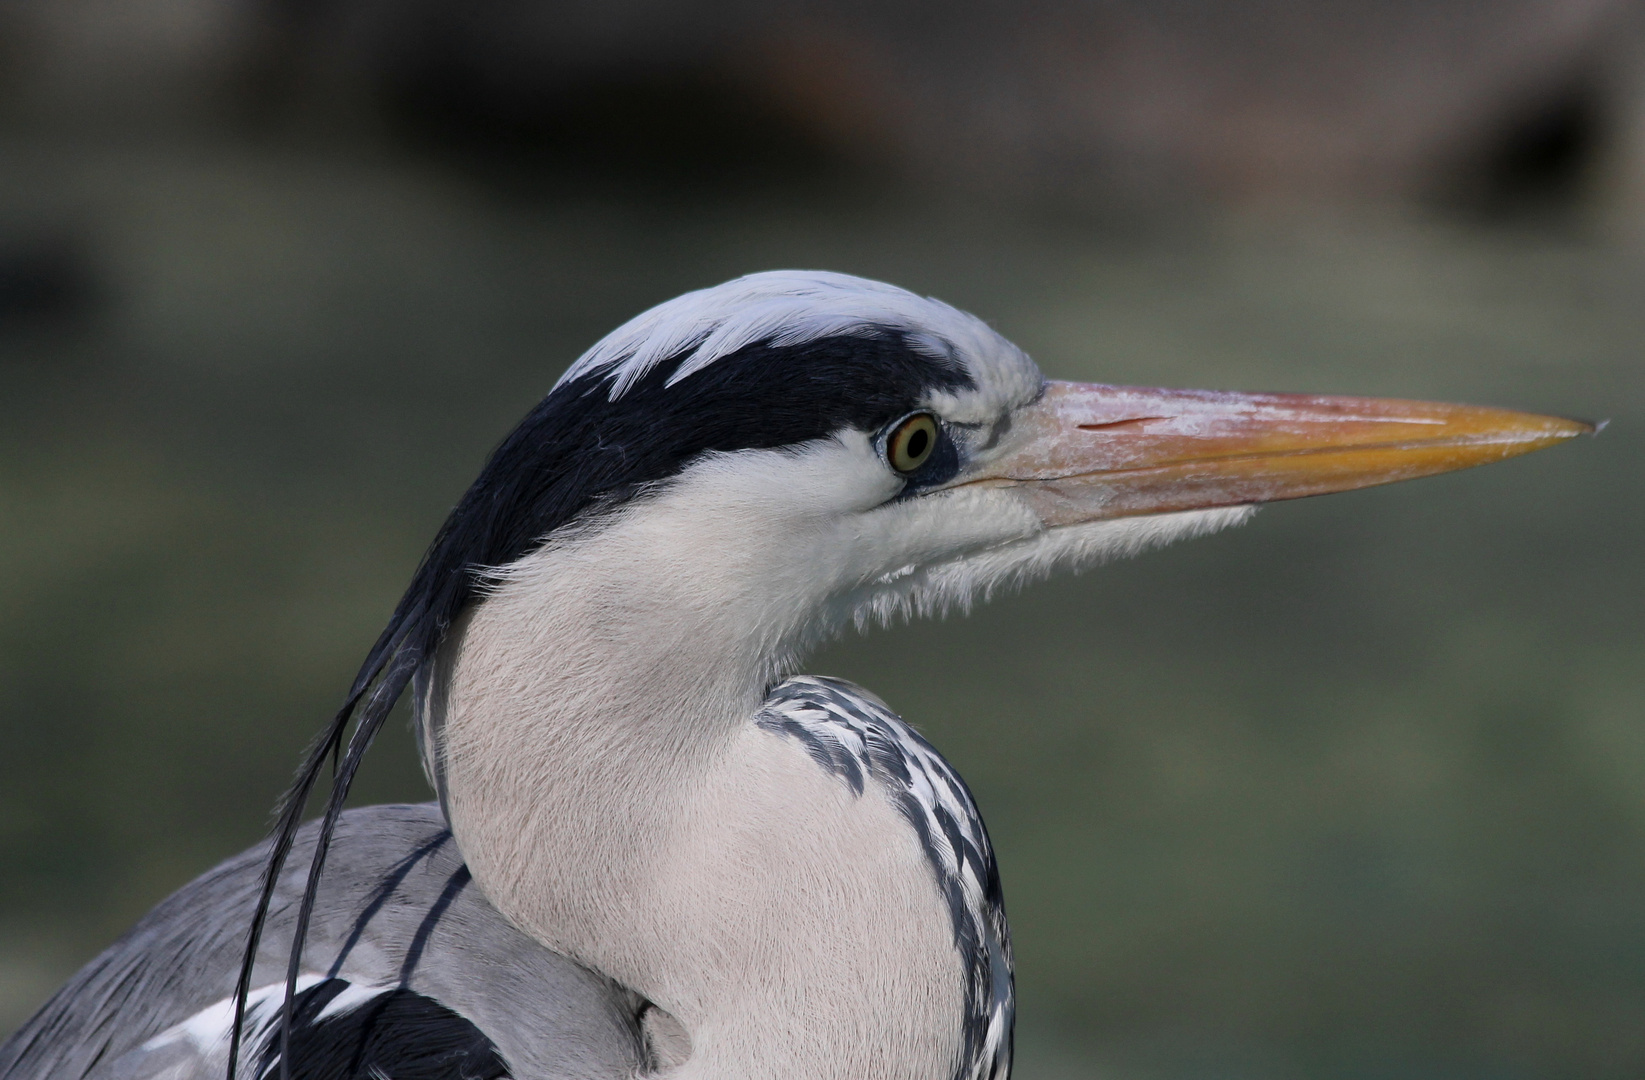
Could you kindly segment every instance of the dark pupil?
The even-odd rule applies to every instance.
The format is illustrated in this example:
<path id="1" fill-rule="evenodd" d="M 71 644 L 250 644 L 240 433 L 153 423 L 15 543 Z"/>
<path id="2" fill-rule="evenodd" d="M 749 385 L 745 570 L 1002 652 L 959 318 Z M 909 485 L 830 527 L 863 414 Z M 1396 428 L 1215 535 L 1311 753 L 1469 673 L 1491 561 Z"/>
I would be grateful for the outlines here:
<path id="1" fill-rule="evenodd" d="M 921 457 L 926 450 L 929 442 L 929 433 L 925 428 L 920 428 L 911 433 L 905 446 L 905 454 L 911 459 Z"/>

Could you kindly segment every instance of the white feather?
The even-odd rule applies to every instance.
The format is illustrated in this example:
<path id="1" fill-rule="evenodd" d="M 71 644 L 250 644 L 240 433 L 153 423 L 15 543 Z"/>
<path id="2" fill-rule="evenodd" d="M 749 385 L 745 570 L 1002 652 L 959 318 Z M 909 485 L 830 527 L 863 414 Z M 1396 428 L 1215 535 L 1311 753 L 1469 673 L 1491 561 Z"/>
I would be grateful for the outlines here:
<path id="1" fill-rule="evenodd" d="M 1039 383 L 1038 372 L 1020 351 L 977 318 L 948 305 L 886 284 L 842 274 L 816 271 L 775 271 L 749 275 L 669 300 L 630 320 L 596 344 L 565 372 L 560 384 L 592 375 L 610 379 L 609 399 L 616 400 L 658 364 L 677 356 L 683 359 L 668 380 L 669 387 L 744 347 L 762 342 L 780 346 L 798 345 L 835 335 L 867 334 L 883 328 L 901 331 L 915 349 L 933 358 L 961 366 L 980 382 L 996 385 L 1006 398 L 1032 393 Z M 1005 402 L 988 393 L 977 404 L 990 411 Z"/>

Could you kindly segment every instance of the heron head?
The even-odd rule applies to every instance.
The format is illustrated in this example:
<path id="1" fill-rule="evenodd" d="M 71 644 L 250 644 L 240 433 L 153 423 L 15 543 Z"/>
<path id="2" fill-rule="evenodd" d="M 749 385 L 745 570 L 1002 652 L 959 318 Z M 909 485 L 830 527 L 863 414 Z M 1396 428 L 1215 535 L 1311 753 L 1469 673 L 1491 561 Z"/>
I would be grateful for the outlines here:
<path id="1" fill-rule="evenodd" d="M 600 549 L 632 575 L 670 582 L 670 603 L 751 604 L 750 627 L 775 640 L 965 605 L 1002 587 L 1243 521 L 1258 503 L 1390 482 L 1510 457 L 1590 430 L 1577 422 L 1492 409 L 1375 399 L 1145 389 L 1047 381 L 1029 357 L 979 320 L 942 303 L 880 283 L 826 272 L 776 272 L 752 275 L 668 301 L 633 319 L 589 350 L 499 448 L 450 521 L 425 566 L 426 586 L 485 591 L 538 551 L 575 546 Z"/>

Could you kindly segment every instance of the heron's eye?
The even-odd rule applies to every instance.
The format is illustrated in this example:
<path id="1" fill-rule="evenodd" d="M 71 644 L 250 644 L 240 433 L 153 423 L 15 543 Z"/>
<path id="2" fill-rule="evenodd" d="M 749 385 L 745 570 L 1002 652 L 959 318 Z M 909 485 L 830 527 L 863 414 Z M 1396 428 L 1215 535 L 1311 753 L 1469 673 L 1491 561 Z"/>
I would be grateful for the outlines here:
<path id="1" fill-rule="evenodd" d="M 905 475 L 917 470 L 929 459 L 937 444 L 938 431 L 935 418 L 930 413 L 916 413 L 903 420 L 891 433 L 886 444 L 887 458 L 893 469 Z"/>

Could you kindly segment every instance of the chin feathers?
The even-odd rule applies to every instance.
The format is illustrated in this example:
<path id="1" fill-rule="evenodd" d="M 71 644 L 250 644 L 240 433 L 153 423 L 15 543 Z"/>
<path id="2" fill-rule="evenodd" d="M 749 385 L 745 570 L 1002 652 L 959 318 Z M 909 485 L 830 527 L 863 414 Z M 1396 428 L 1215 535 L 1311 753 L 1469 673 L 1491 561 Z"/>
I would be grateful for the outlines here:
<path id="1" fill-rule="evenodd" d="M 1194 538 L 1244 523 L 1256 512 L 1256 506 L 1237 506 L 1094 522 L 1046 530 L 1028 538 L 939 563 L 893 571 L 844 597 L 836 612 L 840 622 L 861 630 L 918 618 L 968 612 L 976 604 L 1061 572 L 1076 573 L 1183 539 Z"/>

